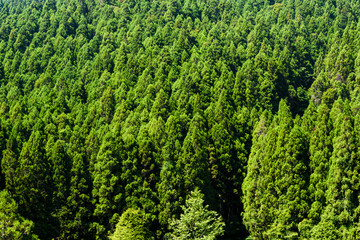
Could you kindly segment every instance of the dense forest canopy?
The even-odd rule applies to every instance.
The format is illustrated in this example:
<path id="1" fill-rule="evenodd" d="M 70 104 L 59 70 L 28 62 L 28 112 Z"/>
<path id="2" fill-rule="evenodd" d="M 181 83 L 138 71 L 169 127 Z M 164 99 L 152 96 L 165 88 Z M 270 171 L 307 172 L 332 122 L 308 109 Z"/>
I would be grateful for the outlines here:
<path id="1" fill-rule="evenodd" d="M 198 235 L 209 239 L 357 239 L 360 235 L 360 86 L 360 0 L 352 0 L 38 0 L 0 0 L 0 217 L 1 239 L 115 239 L 122 238 L 145 239 L 194 239 Z M 196 228 L 186 227 L 192 222 Z"/>

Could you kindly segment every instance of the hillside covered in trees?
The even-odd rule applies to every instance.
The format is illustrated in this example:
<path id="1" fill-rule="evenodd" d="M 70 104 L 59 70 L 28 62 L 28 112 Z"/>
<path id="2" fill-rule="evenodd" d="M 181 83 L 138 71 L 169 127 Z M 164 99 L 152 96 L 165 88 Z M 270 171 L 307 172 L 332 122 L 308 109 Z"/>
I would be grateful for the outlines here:
<path id="1" fill-rule="evenodd" d="M 58 0 L 0 0 L 0 239 L 164 239 L 193 239 L 205 236 L 211 239 L 360 239 L 360 0 Z"/>

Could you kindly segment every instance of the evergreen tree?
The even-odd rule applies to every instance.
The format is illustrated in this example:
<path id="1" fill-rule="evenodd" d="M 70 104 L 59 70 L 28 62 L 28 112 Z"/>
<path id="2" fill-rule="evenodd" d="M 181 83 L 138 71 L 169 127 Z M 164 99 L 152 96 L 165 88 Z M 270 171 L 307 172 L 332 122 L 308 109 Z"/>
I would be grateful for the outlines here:
<path id="1" fill-rule="evenodd" d="M 261 116 L 255 128 L 254 129 L 252 139 L 253 143 L 247 166 L 247 173 L 242 186 L 243 194 L 244 213 L 243 214 L 244 223 L 253 238 L 261 238 L 266 226 L 270 220 L 267 216 L 264 215 L 268 209 L 261 206 L 263 201 L 261 198 L 264 190 L 264 180 L 266 172 L 265 173 L 262 160 L 263 161 L 266 155 L 265 149 L 266 145 L 266 139 L 268 132 L 268 128 L 271 121 L 271 116 L 268 111 L 264 111 Z M 262 212 L 261 209 L 265 209 Z"/>
<path id="2" fill-rule="evenodd" d="M 190 195 L 186 201 L 185 206 L 182 206 L 183 212 L 180 217 L 180 219 L 173 219 L 170 226 L 173 231 L 170 235 L 171 239 L 209 239 L 209 240 L 214 239 L 218 236 L 223 235 L 225 225 L 220 216 L 214 211 L 208 210 L 208 205 L 204 206 L 203 194 L 197 189 L 190 193 Z"/>
<path id="3" fill-rule="evenodd" d="M 222 239 L 241 239 L 249 236 L 258 239 L 302 238 L 307 239 L 356 239 L 359 232 L 358 150 L 359 146 L 359 71 L 360 1 L 336 1 L 314 0 L 303 1 L 223 0 L 219 1 L 171 0 L 154 1 L 142 0 L 49 0 L 43 1 L 21 0 L 1 0 L 0 8 L 0 190 L 6 190 L 19 205 L 15 215 L 34 221 L 33 233 L 44 239 L 102 239 L 114 232 L 116 224 L 127 209 L 141 209 L 139 214 L 151 236 L 158 239 L 166 237 L 172 219 L 179 215 L 189 193 L 196 188 L 201 189 L 205 202 L 222 216 L 226 225 Z"/>
<path id="4" fill-rule="evenodd" d="M 53 236 L 57 232 L 51 231 L 46 231 L 46 229 L 55 228 L 53 219 L 50 214 L 52 209 L 50 193 L 52 189 L 52 185 L 49 177 L 51 176 L 50 172 L 51 166 L 45 159 L 44 142 L 44 138 L 42 132 L 38 131 L 34 131 L 31 135 L 29 140 L 22 149 L 19 160 L 19 165 L 16 171 L 17 178 L 14 179 L 15 191 L 12 193 L 17 200 L 18 198 L 20 212 L 24 217 L 28 218 L 37 223 L 35 226 L 35 230 L 39 235 L 42 238 Z"/>
<path id="5" fill-rule="evenodd" d="M 189 129 L 183 143 L 181 156 L 175 166 L 179 169 L 183 169 L 181 174 L 182 178 L 183 189 L 186 192 L 190 191 L 196 187 L 200 187 L 204 189 L 209 187 L 209 175 L 207 171 L 208 167 L 207 159 L 205 130 L 205 126 L 203 117 L 198 113 L 193 117 L 190 123 Z"/>
<path id="6" fill-rule="evenodd" d="M 179 115 L 178 112 L 175 116 L 171 115 L 166 122 L 165 127 L 166 141 L 161 151 L 161 157 L 162 165 L 160 171 L 160 179 L 157 185 L 157 193 L 159 197 L 159 223 L 167 230 L 168 221 L 180 210 L 180 205 L 182 204 L 181 189 L 181 180 L 180 169 L 177 168 L 176 163 L 179 160 L 181 152 L 181 143 L 184 137 L 185 128 L 187 120 L 187 115 Z"/>
<path id="7" fill-rule="evenodd" d="M 284 159 L 279 167 L 281 170 L 277 173 L 275 182 L 276 188 L 278 206 L 276 210 L 274 218 L 275 220 L 270 229 L 267 233 L 270 239 L 275 239 L 282 238 L 282 236 L 289 238 L 299 238 L 299 233 L 298 224 L 306 215 L 309 209 L 308 202 L 308 194 L 306 189 L 307 183 L 307 165 L 308 161 L 307 157 L 308 149 L 306 136 L 299 126 L 295 125 L 287 137 L 285 148 L 286 149 Z"/>
<path id="8" fill-rule="evenodd" d="M 122 214 L 118 223 L 117 223 L 115 231 L 110 237 L 111 240 L 129 239 L 140 240 L 154 239 L 151 233 L 148 228 L 149 223 L 146 216 L 145 212 L 141 210 L 137 210 L 129 208 Z"/>
<path id="9" fill-rule="evenodd" d="M 326 200 L 325 193 L 327 190 L 327 178 L 329 171 L 329 162 L 332 150 L 332 145 L 330 133 L 332 129 L 331 123 L 329 119 L 329 115 L 330 111 L 326 105 L 323 104 L 318 107 L 317 119 L 313 129 L 309 144 L 310 161 L 309 163 L 310 173 L 309 198 L 310 196 L 311 207 L 309 211 L 307 220 L 302 223 L 304 232 L 302 234 L 306 234 L 306 237 L 310 237 L 311 226 L 316 225 L 320 221 L 320 217 L 323 212 L 326 205 Z M 308 222 L 309 226 L 306 226 Z"/>
<path id="10" fill-rule="evenodd" d="M 1 239 L 39 239 L 33 232 L 34 223 L 31 221 L 23 218 L 18 212 L 18 206 L 14 199 L 12 199 L 8 191 L 3 189 L 0 193 L 0 226 L 2 230 L 0 234 Z"/>
<path id="11" fill-rule="evenodd" d="M 91 187 L 89 168 L 89 163 L 84 156 L 83 138 L 80 135 L 78 126 L 73 130 L 78 134 L 74 134 L 71 138 L 68 153 L 72 160 L 72 164 L 70 172 L 69 194 L 64 204 L 61 209 L 62 214 L 61 215 L 62 222 L 61 223 L 61 237 L 67 239 L 73 239 L 92 238 L 89 229 L 90 221 L 93 208 L 90 197 L 91 195 L 90 187 Z"/>
<path id="12" fill-rule="evenodd" d="M 113 218 L 116 218 L 116 214 L 121 206 L 118 205 L 121 197 L 121 186 L 119 182 L 120 180 L 118 176 L 120 172 L 120 168 L 119 159 L 116 151 L 117 149 L 114 145 L 114 140 L 111 132 L 108 132 L 104 137 L 102 145 L 100 149 L 94 166 L 93 179 L 93 184 L 92 197 L 95 208 L 94 209 L 95 222 L 92 224 L 96 232 L 96 236 L 102 237 L 106 234 L 106 230 L 109 229 L 109 224 L 113 223 Z"/>
<path id="13" fill-rule="evenodd" d="M 327 185 L 328 187 L 325 195 L 327 205 L 324 212 L 321 217 L 319 225 L 320 232 L 324 226 L 331 225 L 337 237 L 344 238 L 350 237 L 349 236 L 348 228 L 353 224 L 353 220 L 352 216 L 354 211 L 357 206 L 356 196 L 358 195 L 358 186 L 357 182 L 358 170 L 358 163 L 356 152 L 356 141 L 353 130 L 354 131 L 352 114 L 349 108 L 348 102 L 346 102 L 343 108 L 343 113 L 337 116 L 334 128 L 333 147 L 333 151 L 330 159 L 329 174 L 327 181 Z"/>

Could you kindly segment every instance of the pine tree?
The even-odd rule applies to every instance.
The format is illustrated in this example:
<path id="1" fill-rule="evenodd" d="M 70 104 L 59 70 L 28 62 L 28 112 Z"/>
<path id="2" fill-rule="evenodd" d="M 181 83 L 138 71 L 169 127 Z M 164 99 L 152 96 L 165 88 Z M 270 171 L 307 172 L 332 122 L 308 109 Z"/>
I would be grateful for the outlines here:
<path id="1" fill-rule="evenodd" d="M 273 223 L 268 233 L 269 238 L 274 239 L 285 237 L 286 238 L 295 239 L 299 237 L 298 223 L 304 219 L 309 208 L 308 203 L 308 194 L 306 189 L 307 183 L 307 165 L 308 161 L 307 157 L 308 153 L 308 140 L 302 129 L 298 126 L 296 124 L 286 138 L 285 151 L 285 155 L 283 159 L 280 159 L 279 170 L 276 175 L 276 179 L 274 183 L 276 187 L 276 193 L 278 197 L 277 202 L 278 205 L 275 214 Z"/>
<path id="2" fill-rule="evenodd" d="M 196 187 L 205 188 L 209 188 L 209 175 L 207 171 L 208 167 L 207 158 L 206 146 L 207 146 L 206 140 L 205 129 L 205 125 L 203 117 L 197 112 L 190 123 L 189 129 L 183 143 L 182 148 L 182 153 L 180 158 L 176 164 L 177 169 L 183 169 L 181 174 L 183 183 L 183 189 L 186 192 L 190 191 Z"/>
<path id="3" fill-rule="evenodd" d="M 323 212 L 326 205 L 326 200 L 325 193 L 327 190 L 327 178 L 329 171 L 329 162 L 332 151 L 332 145 L 330 133 L 332 129 L 331 123 L 329 119 L 329 115 L 330 111 L 326 105 L 327 104 L 321 104 L 318 108 L 317 118 L 311 136 L 309 144 L 310 162 L 309 160 L 310 179 L 308 191 L 309 191 L 309 199 L 311 203 L 311 207 L 308 213 L 307 223 L 311 225 L 306 227 L 306 221 L 303 222 L 305 232 L 301 233 L 309 237 L 311 226 L 315 225 L 320 221 L 320 217 Z"/>
<path id="4" fill-rule="evenodd" d="M 115 232 L 109 237 L 112 240 L 130 239 L 139 240 L 149 240 L 154 239 L 151 232 L 149 230 L 149 223 L 146 215 L 144 211 L 140 210 L 136 210 L 131 208 L 129 208 L 122 214 L 119 221 L 116 226 Z"/>
<path id="5" fill-rule="evenodd" d="M 169 235 L 171 239 L 178 240 L 182 240 L 189 239 L 187 240 L 203 239 L 214 240 L 218 236 L 223 235 L 225 225 L 220 216 L 214 211 L 209 210 L 207 205 L 204 206 L 203 194 L 197 189 L 191 192 L 184 206 L 182 206 L 183 212 L 180 217 L 180 219 L 173 219 L 169 227 L 173 230 Z"/>
<path id="6" fill-rule="evenodd" d="M 35 226 L 35 230 L 39 237 L 44 238 L 50 237 L 55 235 L 57 231 L 48 231 L 45 229 L 55 229 L 54 222 L 50 213 L 52 209 L 51 202 L 51 197 L 50 193 L 52 189 L 52 185 L 50 179 L 51 166 L 45 158 L 44 141 L 43 133 L 39 131 L 34 131 L 31 135 L 29 140 L 22 149 L 19 160 L 19 166 L 16 170 L 17 178 L 14 179 L 15 185 L 15 192 L 13 193 L 16 199 L 18 199 L 20 212 L 23 216 L 32 220 L 38 224 Z"/>
<path id="7" fill-rule="evenodd" d="M 23 218 L 18 212 L 18 204 L 11 197 L 7 190 L 2 190 L 0 193 L 0 229 L 2 229 L 0 235 L 0 239 L 39 239 L 33 232 L 34 222 Z"/>
<path id="8" fill-rule="evenodd" d="M 268 130 L 271 120 L 271 116 L 268 111 L 264 111 L 254 129 L 252 139 L 253 144 L 252 145 L 247 167 L 247 173 L 242 185 L 244 210 L 243 215 L 244 223 L 252 237 L 261 239 L 262 235 L 270 221 L 269 217 L 265 216 L 261 210 L 263 207 L 266 214 L 267 209 L 262 206 L 262 196 L 264 193 L 264 180 L 266 177 L 263 165 L 263 161 L 266 156 L 265 148 L 266 146 L 266 141 Z"/>
<path id="9" fill-rule="evenodd" d="M 360 206 L 358 177 L 359 119 L 360 47 L 359 1 L 330 1 L 310 0 L 304 1 L 164 0 L 160 1 L 134 0 L 2 0 L 0 6 L 0 189 L 6 189 L 19 206 L 16 214 L 32 220 L 35 233 L 45 239 L 102 239 L 114 232 L 116 224 L 126 209 L 141 209 L 139 214 L 154 238 L 165 238 L 172 218 L 179 215 L 187 195 L 197 187 L 204 193 L 204 201 L 221 215 L 226 223 L 223 239 L 240 239 L 251 233 L 251 238 L 262 239 L 298 238 L 307 239 L 356 239 L 359 232 Z M 243 229 L 241 216 L 248 230 Z"/>
<path id="10" fill-rule="evenodd" d="M 60 236 L 65 239 L 79 239 L 92 238 L 90 231 L 90 224 L 93 207 L 91 203 L 91 192 L 90 188 L 91 186 L 89 169 L 89 163 L 84 156 L 83 138 L 80 134 L 78 125 L 76 126 L 73 132 L 67 153 L 72 161 L 70 172 L 69 191 L 68 189 L 69 194 L 63 207 L 62 205 L 60 219 L 61 229 Z"/>
<path id="11" fill-rule="evenodd" d="M 94 207 L 94 215 L 95 221 L 92 225 L 96 232 L 96 236 L 99 238 L 103 237 L 107 234 L 106 230 L 110 229 L 113 218 L 116 218 L 121 206 L 119 206 L 122 191 L 119 177 L 121 164 L 119 163 L 120 159 L 118 153 L 116 152 L 117 148 L 114 144 L 113 132 L 109 131 L 104 137 L 103 141 L 101 146 L 94 166 L 93 179 L 93 185 L 92 196 Z"/>
<path id="12" fill-rule="evenodd" d="M 69 193 L 69 183 L 70 161 L 69 157 L 66 152 L 65 147 L 65 141 L 61 140 L 56 141 L 51 150 L 50 160 L 52 160 L 53 172 L 54 193 L 52 197 L 53 198 L 53 202 L 57 211 L 62 211 L 59 209 L 64 205 Z M 61 215 L 61 212 L 55 213 Z"/>
<path id="13" fill-rule="evenodd" d="M 357 206 L 357 200 L 355 200 L 359 190 L 358 177 L 358 159 L 356 153 L 356 145 L 357 145 L 354 133 L 354 121 L 349 106 L 348 102 L 345 102 L 342 113 L 338 115 L 334 124 L 333 151 L 330 160 L 329 173 L 327 181 L 326 201 L 327 205 L 323 214 L 322 214 L 318 229 L 322 230 L 322 227 L 330 223 L 339 238 L 348 238 L 349 236 L 348 228 L 353 224 L 353 215 L 354 211 Z"/>
<path id="14" fill-rule="evenodd" d="M 159 198 L 159 216 L 158 214 L 159 222 L 163 228 L 167 229 L 168 222 L 174 215 L 180 211 L 180 205 L 182 204 L 181 189 L 181 171 L 176 166 L 176 162 L 179 160 L 181 152 L 181 143 L 184 139 L 185 127 L 188 119 L 186 115 L 180 115 L 177 111 L 174 116 L 172 115 L 168 118 L 165 127 L 166 140 L 162 149 L 160 158 L 162 163 L 160 171 L 160 179 L 157 185 L 157 194 Z"/>

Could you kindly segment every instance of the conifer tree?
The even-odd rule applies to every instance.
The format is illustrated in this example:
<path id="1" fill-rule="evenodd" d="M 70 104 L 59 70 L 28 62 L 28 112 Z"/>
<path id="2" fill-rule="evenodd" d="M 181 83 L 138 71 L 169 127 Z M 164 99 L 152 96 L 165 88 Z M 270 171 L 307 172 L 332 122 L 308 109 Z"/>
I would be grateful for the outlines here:
<path id="1" fill-rule="evenodd" d="M 174 231 L 169 234 L 171 239 L 179 240 L 183 240 L 187 239 L 191 240 L 200 239 L 205 239 L 214 240 L 218 236 L 223 235 L 225 225 L 220 216 L 214 211 L 209 210 L 207 205 L 204 206 L 203 194 L 197 189 L 191 192 L 184 206 L 182 206 L 183 212 L 180 217 L 180 219 L 173 219 L 170 225 L 171 229 Z"/>
<path id="2" fill-rule="evenodd" d="M 122 191 L 119 178 L 120 170 L 119 160 L 116 150 L 118 149 L 114 145 L 113 133 L 110 131 L 105 135 L 94 166 L 93 179 L 93 186 L 92 195 L 94 206 L 94 213 L 95 221 L 93 224 L 97 237 L 103 237 L 107 234 L 106 231 L 109 227 L 121 206 L 119 206 Z"/>
<path id="3" fill-rule="evenodd" d="M 180 169 L 178 169 L 176 164 L 180 158 L 181 150 L 181 142 L 183 141 L 187 117 L 186 115 L 179 115 L 177 111 L 174 116 L 172 115 L 169 117 L 165 125 L 165 129 L 166 141 L 161 151 L 161 161 L 162 163 L 160 171 L 160 180 L 157 186 L 157 194 L 159 197 L 159 223 L 165 228 L 167 228 L 168 222 L 174 214 L 180 211 L 180 205 L 182 202 L 181 191 L 181 178 Z"/>
<path id="4" fill-rule="evenodd" d="M 74 130 L 75 134 L 71 138 L 69 148 L 67 152 L 72 161 L 70 172 L 69 189 L 69 194 L 64 205 L 62 205 L 61 212 L 61 229 L 60 236 L 65 239 L 91 238 L 90 230 L 90 221 L 93 209 L 93 205 L 91 204 L 90 175 L 88 170 L 89 166 L 89 163 L 84 156 L 83 138 L 80 135 L 78 126 L 76 126 Z"/>
<path id="5" fill-rule="evenodd" d="M 119 221 L 116 226 L 115 232 L 109 237 L 112 240 L 130 239 L 139 240 L 149 240 L 154 239 L 151 233 L 148 228 L 149 223 L 146 215 L 144 211 L 140 210 L 136 210 L 131 208 L 129 208 L 122 214 Z"/>
<path id="6" fill-rule="evenodd" d="M 1 230 L 0 237 L 2 239 L 39 239 L 33 232 L 34 223 L 31 221 L 23 218 L 18 212 L 18 204 L 11 197 L 7 190 L 2 190 L 0 193 L 0 226 Z"/>
<path id="7" fill-rule="evenodd" d="M 16 215 L 32 220 L 34 232 L 42 239 L 102 239 L 114 232 L 121 216 L 129 216 L 125 210 L 138 212 L 152 238 L 163 239 L 169 230 L 169 221 L 179 215 L 189 193 L 197 187 L 204 193 L 204 201 L 221 215 L 226 223 L 223 239 L 242 239 L 249 234 L 256 239 L 300 238 L 305 239 L 356 239 L 359 232 L 360 205 L 358 176 L 360 56 L 359 52 L 360 26 L 357 21 L 360 17 L 360 3 L 356 1 L 333 1 L 317 0 L 301 1 L 269 0 L 220 1 L 170 0 L 155 1 L 141 0 L 43 0 L 1 0 L 0 9 L 0 190 L 5 189 L 18 204 Z"/>
<path id="8" fill-rule="evenodd" d="M 307 165 L 308 161 L 307 157 L 308 149 L 307 143 L 308 141 L 303 131 L 299 126 L 295 125 L 286 138 L 285 150 L 285 154 L 284 158 L 280 160 L 279 170 L 276 175 L 276 179 L 274 183 L 276 187 L 276 193 L 278 197 L 277 202 L 278 206 L 276 210 L 273 223 L 270 230 L 266 233 L 270 239 L 275 239 L 284 237 L 289 238 L 295 238 L 299 237 L 298 223 L 306 216 L 309 208 L 308 203 L 307 191 L 305 187 L 307 186 Z"/>
<path id="9" fill-rule="evenodd" d="M 345 102 L 343 109 L 343 113 L 337 116 L 334 128 L 333 147 L 333 151 L 330 160 L 329 173 L 327 183 L 326 199 L 327 205 L 323 214 L 322 214 L 318 229 L 322 230 L 322 227 L 330 224 L 337 234 L 335 235 L 341 238 L 345 238 L 349 237 L 349 233 L 348 228 L 353 224 L 353 220 L 352 216 L 357 205 L 356 197 L 358 194 L 358 161 L 356 153 L 356 139 L 354 135 L 354 122 L 348 102 Z"/>
<path id="10" fill-rule="evenodd" d="M 18 200 L 20 208 L 20 213 L 25 217 L 37 222 L 35 229 L 41 238 L 44 238 L 54 236 L 55 232 L 48 231 L 45 229 L 50 229 L 56 227 L 53 225 L 52 216 L 48 213 L 52 212 L 51 199 L 51 195 L 52 185 L 50 179 L 51 174 L 50 173 L 51 165 L 45 160 L 44 139 L 42 132 L 38 131 L 34 131 L 31 135 L 29 140 L 22 149 L 19 160 L 19 165 L 16 171 L 17 178 L 14 179 L 15 190 L 14 195 Z"/>
<path id="11" fill-rule="evenodd" d="M 182 148 L 182 153 L 180 158 L 176 164 L 177 168 L 182 170 L 181 174 L 183 183 L 183 189 L 186 192 L 196 187 L 207 188 L 209 187 L 209 175 L 207 171 L 208 167 L 207 158 L 206 146 L 207 146 L 205 134 L 205 125 L 203 117 L 197 112 L 191 121 L 188 132 L 184 140 Z"/>
<path id="12" fill-rule="evenodd" d="M 261 198 L 264 193 L 264 188 L 265 188 L 263 180 L 265 177 L 266 171 L 264 171 L 263 162 L 266 155 L 265 149 L 266 145 L 266 139 L 268 132 L 268 127 L 271 121 L 271 116 L 268 111 L 264 111 L 254 129 L 252 139 L 253 145 L 252 145 L 247 167 L 247 173 L 242 185 L 244 210 L 243 215 L 244 223 L 253 238 L 262 238 L 262 234 L 269 223 L 269 217 L 265 217 L 263 212 L 260 210 L 263 208 L 265 212 L 269 209 L 264 208 L 262 205 L 263 200 Z"/>
<path id="13" fill-rule="evenodd" d="M 311 227 L 318 223 L 326 205 L 326 199 L 325 194 L 327 190 L 327 178 L 329 171 L 329 163 L 332 151 L 332 145 L 330 133 L 332 129 L 332 125 L 329 119 L 329 115 L 330 111 L 325 104 L 321 104 L 318 109 L 317 118 L 314 128 L 312 132 L 309 144 L 309 149 L 310 157 L 309 161 L 310 179 L 308 191 L 309 191 L 309 198 L 311 206 L 306 220 L 310 225 L 309 229 L 305 226 L 307 222 L 303 221 L 305 232 L 301 233 L 309 237 Z"/>

